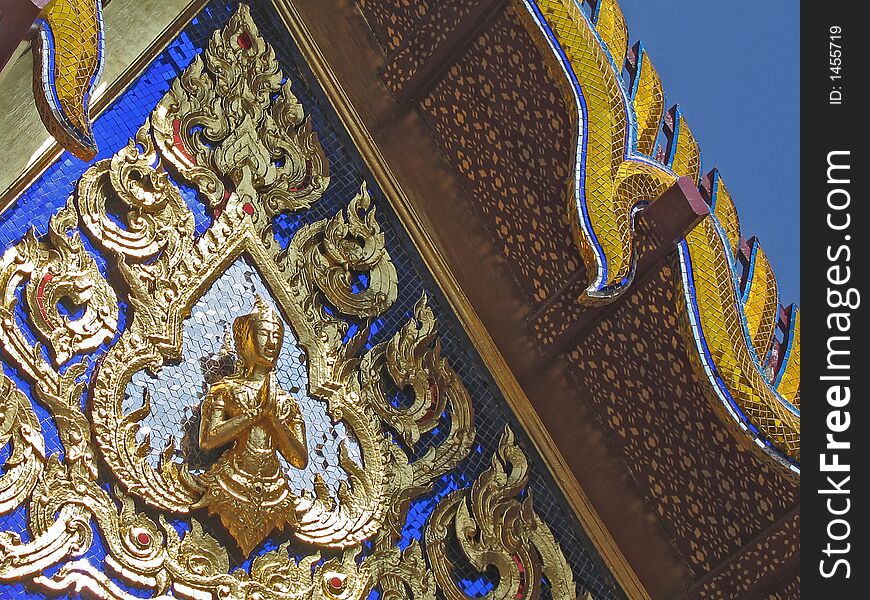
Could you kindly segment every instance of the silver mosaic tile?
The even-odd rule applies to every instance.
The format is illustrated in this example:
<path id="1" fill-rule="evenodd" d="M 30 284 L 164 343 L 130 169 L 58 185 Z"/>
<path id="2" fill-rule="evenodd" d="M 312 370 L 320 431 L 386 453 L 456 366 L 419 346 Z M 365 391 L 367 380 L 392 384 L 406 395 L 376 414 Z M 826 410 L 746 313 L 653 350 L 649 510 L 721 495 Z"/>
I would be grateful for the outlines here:
<path id="1" fill-rule="evenodd" d="M 277 304 L 256 269 L 241 257 L 230 266 L 198 300 L 184 324 L 181 363 L 164 365 L 157 377 L 152 377 L 145 370 L 135 373 L 126 389 L 123 407 L 125 415 L 142 406 L 145 390 L 150 393 L 151 413 L 142 420 L 139 432 L 140 440 L 150 433 L 152 450 L 148 458 L 155 467 L 166 442 L 173 444 L 175 451 L 174 460 L 188 463 L 193 473 L 202 473 L 223 451 L 208 452 L 199 448 L 198 437 L 201 404 L 210 384 L 233 371 L 234 361 L 232 354 L 225 353 L 234 318 L 251 312 L 257 294 L 277 310 Z M 336 491 L 340 482 L 349 478 L 339 463 L 339 447 L 342 442 L 346 444 L 350 458 L 362 465 L 359 447 L 343 422 L 333 423 L 326 410 L 327 403 L 308 395 L 307 358 L 289 324 L 284 320 L 285 336 L 276 369 L 276 381 L 297 400 L 305 420 L 309 459 L 307 468 L 301 471 L 284 464 L 291 490 L 298 493 L 305 489 L 314 490 L 314 474 L 321 474 L 330 490 Z"/>

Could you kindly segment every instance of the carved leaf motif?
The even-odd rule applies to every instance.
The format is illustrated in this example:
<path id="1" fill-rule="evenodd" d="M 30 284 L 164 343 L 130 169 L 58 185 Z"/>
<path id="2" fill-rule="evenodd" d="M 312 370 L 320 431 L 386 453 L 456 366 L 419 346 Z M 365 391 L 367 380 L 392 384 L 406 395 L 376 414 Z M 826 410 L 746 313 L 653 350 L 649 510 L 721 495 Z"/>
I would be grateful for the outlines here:
<path id="1" fill-rule="evenodd" d="M 365 563 L 365 567 L 372 570 L 374 578 L 384 600 L 434 600 L 436 589 L 434 576 L 427 566 L 419 543 L 414 541 L 403 551 L 391 544 L 385 543 L 379 544 L 374 555 Z"/>
<path id="2" fill-rule="evenodd" d="M 534 512 L 531 495 L 520 501 L 516 497 L 525 488 L 528 478 L 528 462 L 516 443 L 512 432 L 508 427 L 503 434 L 490 468 L 483 472 L 470 489 L 450 493 L 435 509 L 426 530 L 426 550 L 439 587 L 450 600 L 465 600 L 469 598 L 453 580 L 452 567 L 447 550 L 448 539 L 454 537 L 471 564 L 481 572 L 491 565 L 499 572 L 498 584 L 488 597 L 509 600 L 521 598 L 536 599 L 540 596 L 542 575 L 550 582 L 552 597 L 561 600 L 575 600 L 576 594 L 572 572 L 546 524 Z"/>
<path id="3" fill-rule="evenodd" d="M 221 208 L 232 191 L 251 200 L 256 194 L 269 217 L 282 211 L 305 209 L 319 199 L 329 182 L 328 165 L 319 142 L 290 87 L 276 61 L 274 50 L 260 35 L 246 5 L 241 5 L 225 28 L 212 36 L 203 58 L 199 56 L 173 84 L 170 91 L 159 103 L 151 118 L 155 140 L 162 154 L 207 197 L 213 208 Z"/>
<path id="4" fill-rule="evenodd" d="M 19 336 L 14 318 L 18 287 L 23 285 L 30 325 L 47 344 L 52 354 L 55 366 L 63 365 L 75 355 L 90 352 L 112 338 L 117 328 L 117 301 L 114 291 L 100 273 L 92 256 L 86 251 L 78 234 L 74 229 L 76 222 L 75 211 L 70 205 L 50 219 L 47 240 L 40 241 L 33 230 L 16 246 L 7 250 L 0 262 L 0 283 L 4 295 L 2 313 L 6 335 L 13 337 Z M 71 311 L 81 312 L 76 317 L 65 313 Z M 22 346 L 18 352 L 26 352 Z M 61 311 L 62 304 L 67 310 Z"/>
<path id="5" fill-rule="evenodd" d="M 78 380 L 86 366 L 84 362 L 72 362 L 61 374 L 59 367 L 76 355 L 91 351 L 114 336 L 117 327 L 118 309 L 115 292 L 100 273 L 93 258 L 85 249 L 74 227 L 76 220 L 74 208 L 69 204 L 49 220 L 48 240 L 38 240 L 33 229 L 16 245 L 6 251 L 0 262 L 0 350 L 32 385 L 33 396 L 51 411 L 68 459 L 87 471 L 90 477 L 96 477 L 96 467 L 90 440 L 90 426 L 81 411 L 81 398 L 84 384 Z M 41 344 L 32 345 L 23 331 L 16 316 L 19 290 L 23 287 L 27 311 L 27 324 L 49 345 L 51 362 L 44 360 Z M 79 314 L 73 317 L 60 312 L 61 303 L 77 308 Z"/>
<path id="6" fill-rule="evenodd" d="M 0 448 L 11 442 L 11 452 L 3 467 L 3 474 L 0 480 L 0 514 L 4 514 L 16 508 L 27 499 L 42 471 L 45 458 L 44 444 L 40 426 L 29 400 L 20 391 L 15 388 L 15 384 L 4 375 L 0 375 Z"/>
<path id="7" fill-rule="evenodd" d="M 151 166 L 157 161 L 152 142 L 144 126 L 138 131 L 135 139 L 108 160 L 99 161 L 84 174 L 78 185 L 78 206 L 82 224 L 90 237 L 103 249 L 121 258 L 116 264 L 125 281 L 132 288 L 134 298 L 152 294 L 167 277 L 182 258 L 190 252 L 193 242 L 194 228 L 193 217 L 177 190 L 164 172 Z M 110 211 L 110 206 L 120 207 Z"/>
<path id="8" fill-rule="evenodd" d="M 375 218 L 376 211 L 364 182 L 358 194 L 350 201 L 345 213 L 340 212 L 326 222 L 322 236 L 320 251 L 312 255 L 312 260 L 307 264 L 309 275 L 331 303 L 345 314 L 363 317 L 372 317 L 381 314 L 395 302 L 398 293 L 395 269 L 385 250 L 384 235 Z M 368 285 L 363 289 L 355 289 L 353 276 L 361 273 L 368 276 Z"/>
<path id="9" fill-rule="evenodd" d="M 313 569 L 320 558 L 319 552 L 312 554 L 301 559 L 298 563 L 289 557 L 290 543 L 282 545 L 277 549 L 259 556 L 253 561 L 251 569 L 251 579 L 260 583 L 268 589 L 281 593 L 288 593 L 299 594 L 300 590 L 311 590 L 314 586 Z"/>

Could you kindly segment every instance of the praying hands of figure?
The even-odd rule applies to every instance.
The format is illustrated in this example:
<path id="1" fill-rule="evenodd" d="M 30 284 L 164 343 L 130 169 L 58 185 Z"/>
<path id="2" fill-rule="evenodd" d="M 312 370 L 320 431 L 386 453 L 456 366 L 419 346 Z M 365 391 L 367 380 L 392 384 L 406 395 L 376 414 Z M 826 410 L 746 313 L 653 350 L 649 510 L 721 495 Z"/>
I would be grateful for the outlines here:
<path id="1" fill-rule="evenodd" d="M 270 376 L 264 383 L 257 395 L 257 406 L 252 417 L 255 423 L 259 423 L 268 428 L 277 443 L 278 449 L 287 462 L 296 468 L 304 469 L 308 461 L 305 431 L 305 423 L 296 401 L 288 394 L 282 392 L 280 395 L 274 387 L 274 379 Z"/>

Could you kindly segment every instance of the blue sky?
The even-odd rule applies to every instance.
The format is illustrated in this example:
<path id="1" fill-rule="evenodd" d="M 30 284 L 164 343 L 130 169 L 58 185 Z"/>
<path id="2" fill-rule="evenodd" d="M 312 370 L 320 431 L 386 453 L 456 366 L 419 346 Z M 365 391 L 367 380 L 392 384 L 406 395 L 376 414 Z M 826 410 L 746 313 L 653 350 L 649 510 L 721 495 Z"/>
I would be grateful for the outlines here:
<path id="1" fill-rule="evenodd" d="M 619 0 L 628 24 L 631 45 L 641 39 L 663 82 L 668 107 L 678 102 L 701 147 L 704 173 L 718 166 L 738 209 L 744 238 L 758 237 L 776 272 L 782 304 L 799 303 L 800 284 L 799 91 L 799 2 L 795 0 L 774 0 L 738 5 L 707 0 Z"/>

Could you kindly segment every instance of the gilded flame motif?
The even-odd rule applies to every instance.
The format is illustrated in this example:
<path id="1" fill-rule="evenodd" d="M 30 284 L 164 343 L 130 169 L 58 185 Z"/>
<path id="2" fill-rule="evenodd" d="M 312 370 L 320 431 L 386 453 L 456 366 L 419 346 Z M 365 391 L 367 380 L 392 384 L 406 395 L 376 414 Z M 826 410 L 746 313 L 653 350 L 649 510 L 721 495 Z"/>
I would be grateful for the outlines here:
<path id="1" fill-rule="evenodd" d="M 0 486 L 0 514 L 27 506 L 28 539 L 0 531 L 0 579 L 54 594 L 80 593 L 100 598 L 134 598 L 123 586 L 186 598 L 309 599 L 363 599 L 375 588 L 386 598 L 434 599 L 439 588 L 448 598 L 460 598 L 445 551 L 446 532 L 452 528 L 467 559 L 478 568 L 495 565 L 501 577 L 496 598 L 538 598 L 543 577 L 558 599 L 577 598 L 572 573 L 546 524 L 535 514 L 531 498 L 516 499 L 526 484 L 528 465 L 507 430 L 497 456 L 471 489 L 450 494 L 433 513 L 423 544 L 413 540 L 403 551 L 396 547 L 412 500 L 431 490 L 435 479 L 455 469 L 471 451 L 475 437 L 473 407 L 467 390 L 441 352 L 434 313 L 423 295 L 407 323 L 391 339 L 365 351 L 367 327 L 351 337 L 341 314 L 368 321 L 384 313 L 398 297 L 398 278 L 365 185 L 339 214 L 301 227 L 285 248 L 276 242 L 271 223 L 279 212 L 304 210 L 318 199 L 328 183 L 327 164 L 315 135 L 246 8 L 242 6 L 196 61 L 181 75 L 130 144 L 86 171 L 68 205 L 52 218 L 46 240 L 30 233 L 0 260 L 0 339 L 4 356 L 30 386 L 30 400 L 11 379 L 0 378 L 0 442 L 12 444 Z M 202 402 L 199 444 L 220 454 L 203 473 L 174 458 L 170 445 L 156 465 L 150 460 L 151 440 L 140 434 L 151 407 L 147 393 L 141 407 L 124 411 L 125 391 L 134 374 L 181 361 L 185 322 L 198 298 L 240 257 L 255 269 L 273 296 L 276 313 L 260 298 L 252 312 L 233 321 L 236 369 L 211 384 Z M 339 464 L 348 477 L 332 493 L 318 474 L 307 492 L 291 493 L 280 459 L 299 470 L 307 461 L 305 426 L 294 398 L 275 382 L 275 363 L 285 332 L 287 322 L 307 358 L 309 396 L 324 402 L 333 423 L 342 422 L 359 449 L 360 463 L 342 445 Z M 212 221 L 204 233 L 195 236 L 192 215 L 163 165 L 209 200 Z M 215 513 L 251 562 L 249 571 L 231 569 L 229 549 L 202 524 Z M 57 426 L 64 453 L 47 456 L 31 398 L 48 410 Z M 79 232 L 103 254 L 118 291 L 103 277 Z M 106 553 L 104 572 L 87 558 L 97 529 Z M 282 527 L 289 538 L 277 548 L 256 554 L 260 541 Z M 25 319 L 49 351 L 26 337 L 16 305 L 23 289 Z M 396 406 L 388 400 L 388 388 L 397 386 L 413 397 L 409 406 Z M 89 378 L 84 356 L 100 346 L 105 350 Z M 441 427 L 440 443 L 421 449 L 421 435 Z M 119 328 L 119 295 L 129 306 L 123 328 Z M 78 308 L 78 319 L 58 309 L 65 304 Z M 357 274 L 368 279 L 364 290 L 353 289 Z"/>
<path id="2" fill-rule="evenodd" d="M 491 467 L 480 476 L 471 488 L 450 493 L 435 509 L 426 532 L 426 543 L 438 586 L 450 600 L 468 600 L 469 596 L 462 592 L 453 580 L 447 546 L 452 533 L 465 555 L 478 570 L 483 571 L 492 564 L 499 572 L 499 582 L 491 597 L 509 599 L 539 598 L 542 575 L 551 583 L 551 594 L 554 599 L 567 600 L 577 598 L 570 569 L 549 529 L 534 512 L 531 495 L 522 501 L 515 498 L 526 486 L 528 479 L 528 461 L 514 441 L 513 431 L 506 429 L 501 438 L 496 455 L 492 459 Z"/>
<path id="3" fill-rule="evenodd" d="M 215 32 L 207 48 L 173 83 L 169 92 L 159 103 L 152 116 L 154 136 L 162 155 L 206 196 L 213 207 L 220 207 L 226 202 L 229 191 L 225 182 L 231 181 L 237 195 L 248 200 L 255 198 L 270 216 L 283 210 L 299 210 L 309 207 L 320 198 L 329 181 L 327 163 L 310 123 L 293 93 L 289 79 L 285 83 L 273 50 L 252 26 L 246 6 L 221 31 Z"/>

